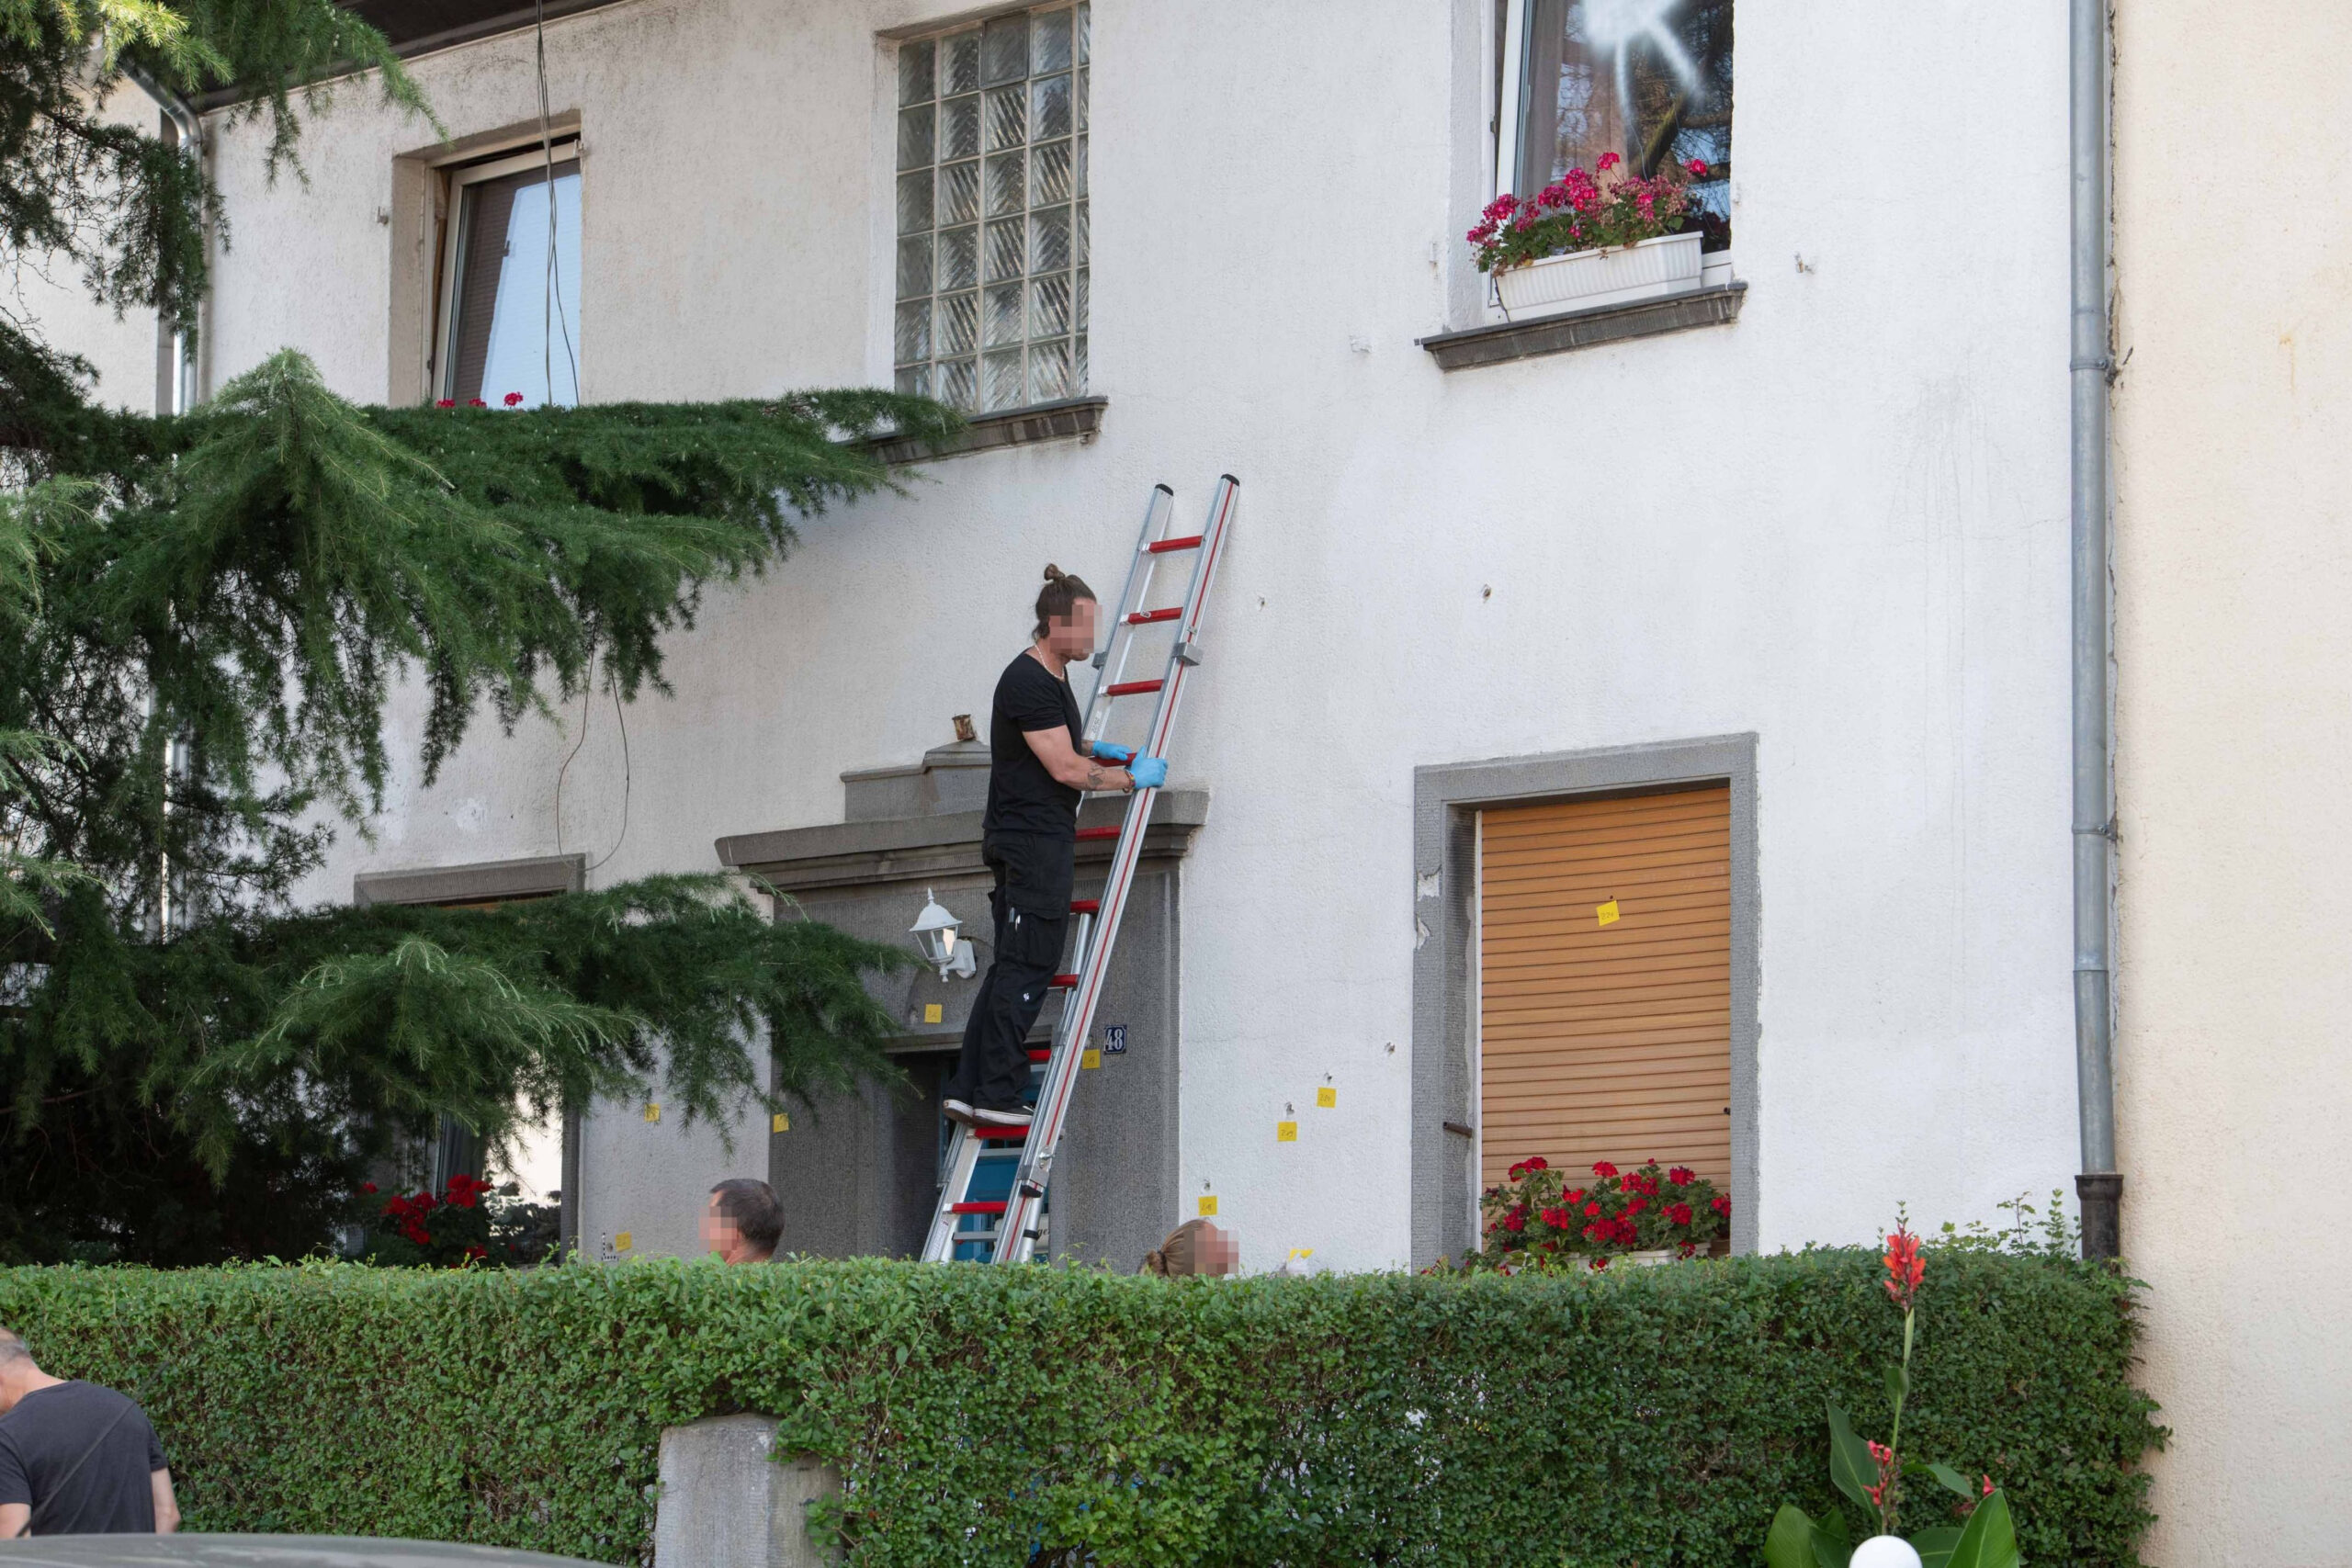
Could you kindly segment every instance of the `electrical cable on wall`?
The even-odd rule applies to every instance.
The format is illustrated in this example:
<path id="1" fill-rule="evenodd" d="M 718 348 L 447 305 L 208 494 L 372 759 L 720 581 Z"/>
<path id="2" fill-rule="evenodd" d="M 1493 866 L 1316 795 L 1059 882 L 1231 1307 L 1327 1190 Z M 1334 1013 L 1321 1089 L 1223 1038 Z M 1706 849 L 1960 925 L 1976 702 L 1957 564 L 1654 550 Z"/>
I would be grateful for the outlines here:
<path id="1" fill-rule="evenodd" d="M 551 123 L 546 60 L 545 0 L 536 0 L 536 77 L 545 175 L 543 183 L 548 212 L 547 267 L 543 295 L 543 374 L 547 402 L 554 403 L 552 376 L 552 346 L 557 328 L 560 327 L 576 404 L 580 396 L 580 380 L 575 349 L 570 337 L 568 321 L 560 308 L 560 282 L 556 198 L 553 185 Z"/>

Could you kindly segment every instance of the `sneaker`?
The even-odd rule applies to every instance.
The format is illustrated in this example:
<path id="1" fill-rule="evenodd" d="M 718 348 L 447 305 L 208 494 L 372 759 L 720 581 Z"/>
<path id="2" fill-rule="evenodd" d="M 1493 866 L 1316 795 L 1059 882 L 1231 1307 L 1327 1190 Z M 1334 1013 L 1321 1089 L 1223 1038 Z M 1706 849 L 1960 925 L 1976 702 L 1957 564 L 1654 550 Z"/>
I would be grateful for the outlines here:
<path id="1" fill-rule="evenodd" d="M 1001 1109 L 982 1106 L 975 1109 L 973 1112 L 976 1125 L 997 1127 L 1025 1127 L 1032 1124 L 1035 1113 L 1024 1105 Z"/>
<path id="2" fill-rule="evenodd" d="M 942 1106 L 943 1113 L 951 1120 L 968 1126 L 976 1123 L 976 1114 L 974 1109 L 969 1103 L 958 1099 L 949 1098 L 944 1100 Z"/>

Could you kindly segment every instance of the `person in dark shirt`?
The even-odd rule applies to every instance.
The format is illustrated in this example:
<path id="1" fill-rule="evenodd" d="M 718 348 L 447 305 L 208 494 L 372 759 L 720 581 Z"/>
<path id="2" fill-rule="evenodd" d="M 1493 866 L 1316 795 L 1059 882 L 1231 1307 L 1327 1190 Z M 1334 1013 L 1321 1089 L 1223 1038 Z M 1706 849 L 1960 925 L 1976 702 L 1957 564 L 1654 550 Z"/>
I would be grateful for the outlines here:
<path id="1" fill-rule="evenodd" d="M 55 1378 L 41 1371 L 21 1337 L 0 1327 L 0 1538 L 104 1533 L 172 1534 L 180 1519 L 165 1458 L 153 1427 L 137 1404 L 123 1394 L 93 1383 Z"/>
<path id="2" fill-rule="evenodd" d="M 942 1107 L 949 1117 L 974 1125 L 1024 1126 L 1029 1122 L 1027 1034 L 1039 1013 L 1061 957 L 1073 885 L 1078 807 L 1083 792 L 1158 788 L 1167 778 L 1164 759 L 1137 758 L 1122 747 L 1080 741 L 1081 717 L 1067 677 L 1068 666 L 1094 653 L 1098 604 L 1085 582 L 1048 564 L 1036 605 L 1032 644 L 1007 665 L 995 689 L 990 722 L 991 771 L 982 829 L 983 861 L 993 872 L 994 957 L 976 997 Z"/>

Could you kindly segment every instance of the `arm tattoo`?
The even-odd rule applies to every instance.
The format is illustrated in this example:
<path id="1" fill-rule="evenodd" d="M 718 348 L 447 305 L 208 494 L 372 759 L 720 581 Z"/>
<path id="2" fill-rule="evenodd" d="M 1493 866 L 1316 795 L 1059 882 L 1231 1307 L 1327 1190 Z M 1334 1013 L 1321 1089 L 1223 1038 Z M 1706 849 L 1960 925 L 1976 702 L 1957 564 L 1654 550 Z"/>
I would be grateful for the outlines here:
<path id="1" fill-rule="evenodd" d="M 1100 765 L 1090 765 L 1086 776 L 1086 788 L 1091 791 L 1097 790 L 1101 787 L 1102 773 Z"/>

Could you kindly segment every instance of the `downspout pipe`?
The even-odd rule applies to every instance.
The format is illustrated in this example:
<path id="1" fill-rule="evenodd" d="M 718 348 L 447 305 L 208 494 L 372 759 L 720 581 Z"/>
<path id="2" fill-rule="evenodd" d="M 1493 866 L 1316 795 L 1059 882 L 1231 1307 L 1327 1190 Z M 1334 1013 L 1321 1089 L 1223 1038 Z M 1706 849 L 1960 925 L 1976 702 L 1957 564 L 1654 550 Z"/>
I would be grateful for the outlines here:
<path id="1" fill-rule="evenodd" d="M 157 413 L 169 415 L 187 412 L 195 401 L 194 367 L 188 333 L 184 328 L 158 320 Z M 176 147 L 184 156 L 201 163 L 203 155 L 203 134 L 200 121 L 190 105 L 136 65 L 125 61 L 122 65 L 124 75 L 157 104 L 175 132 Z"/>
<path id="2" fill-rule="evenodd" d="M 2111 373 L 2108 301 L 2109 173 L 2109 0 L 2070 0 L 2072 732 L 2074 982 L 2081 1167 L 2076 1181 L 2086 1258 L 2119 1256 L 2121 1174 L 2116 1169 L 2110 957 L 2112 807 L 2109 699 L 2109 396 Z"/>

